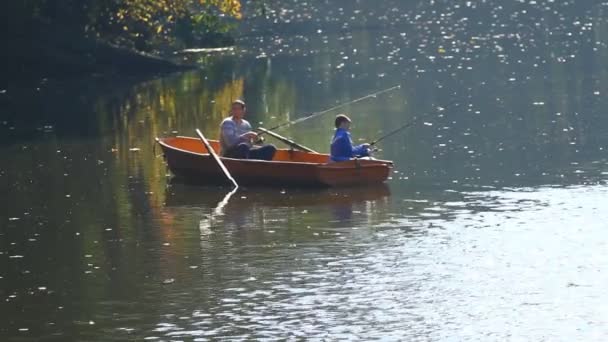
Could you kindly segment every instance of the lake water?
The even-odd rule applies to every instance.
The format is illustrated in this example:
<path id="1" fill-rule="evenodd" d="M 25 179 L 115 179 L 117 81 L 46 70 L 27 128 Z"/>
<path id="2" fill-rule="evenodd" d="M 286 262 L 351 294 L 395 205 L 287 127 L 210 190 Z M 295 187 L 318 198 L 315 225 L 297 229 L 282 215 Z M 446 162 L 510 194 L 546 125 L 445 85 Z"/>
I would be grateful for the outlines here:
<path id="1" fill-rule="evenodd" d="M 213 56 L 183 56 L 205 64 L 200 70 L 150 80 L 94 78 L 9 85 L 0 91 L 0 304 L 0 337 L 4 340 L 241 340 L 426 340 L 603 341 L 608 338 L 608 231 L 608 116 L 608 3 L 599 1 L 417 1 L 292 1 L 275 2 L 266 18 L 251 18 L 242 24 L 237 49 Z M 335 113 L 346 112 L 352 117 L 355 141 L 369 141 L 409 121 L 418 123 L 380 143 L 378 157 L 395 161 L 395 170 L 385 186 L 325 190 L 243 188 L 220 206 L 229 189 L 183 184 L 171 178 L 153 138 L 178 134 L 193 136 L 195 127 L 214 138 L 233 98 L 245 98 L 251 123 L 268 127 L 329 108 L 396 85 L 402 87 L 279 131 L 316 150 L 327 152 Z"/>

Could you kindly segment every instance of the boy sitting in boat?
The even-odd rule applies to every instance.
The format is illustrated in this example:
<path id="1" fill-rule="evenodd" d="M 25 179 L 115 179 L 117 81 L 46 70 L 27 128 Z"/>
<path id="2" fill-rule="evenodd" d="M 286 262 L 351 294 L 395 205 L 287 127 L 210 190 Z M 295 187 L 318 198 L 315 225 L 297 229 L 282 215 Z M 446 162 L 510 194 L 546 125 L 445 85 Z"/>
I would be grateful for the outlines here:
<path id="1" fill-rule="evenodd" d="M 257 133 L 253 132 L 250 123 L 243 118 L 245 114 L 246 110 L 245 102 L 241 100 L 237 100 L 232 103 L 230 117 L 223 120 L 220 126 L 220 139 L 221 155 L 228 158 L 272 160 L 276 151 L 276 146 L 269 144 L 258 146 L 253 146 L 252 141 L 258 137 Z"/>
<path id="2" fill-rule="evenodd" d="M 336 115 L 335 122 L 336 131 L 331 143 L 331 151 L 330 160 L 334 162 L 345 161 L 357 157 L 368 157 L 370 152 L 370 144 L 364 144 L 353 146 L 351 136 L 349 131 L 351 122 L 350 118 L 344 114 Z"/>

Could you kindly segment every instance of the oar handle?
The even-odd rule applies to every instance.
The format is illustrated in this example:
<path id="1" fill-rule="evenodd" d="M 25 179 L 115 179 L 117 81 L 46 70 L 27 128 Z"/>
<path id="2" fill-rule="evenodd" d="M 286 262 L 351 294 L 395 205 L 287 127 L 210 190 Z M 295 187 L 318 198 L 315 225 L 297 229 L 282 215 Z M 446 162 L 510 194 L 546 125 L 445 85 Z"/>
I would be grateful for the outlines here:
<path id="1" fill-rule="evenodd" d="M 259 126 L 257 130 L 263 133 L 266 133 L 271 136 L 283 142 L 289 146 L 296 149 L 307 152 L 314 153 L 319 153 L 312 149 L 295 142 L 293 140 L 289 139 L 269 130 Z"/>

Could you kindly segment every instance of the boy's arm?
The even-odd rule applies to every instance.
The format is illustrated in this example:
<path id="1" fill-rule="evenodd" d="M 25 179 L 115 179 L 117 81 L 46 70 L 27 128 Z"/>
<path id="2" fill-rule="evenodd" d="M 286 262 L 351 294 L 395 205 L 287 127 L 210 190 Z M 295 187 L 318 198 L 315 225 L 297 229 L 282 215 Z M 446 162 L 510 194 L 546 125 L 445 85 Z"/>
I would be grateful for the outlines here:
<path id="1" fill-rule="evenodd" d="M 361 157 L 368 156 L 369 154 L 369 144 L 362 144 L 360 145 L 354 146 L 352 149 L 352 155 L 357 157 Z"/>

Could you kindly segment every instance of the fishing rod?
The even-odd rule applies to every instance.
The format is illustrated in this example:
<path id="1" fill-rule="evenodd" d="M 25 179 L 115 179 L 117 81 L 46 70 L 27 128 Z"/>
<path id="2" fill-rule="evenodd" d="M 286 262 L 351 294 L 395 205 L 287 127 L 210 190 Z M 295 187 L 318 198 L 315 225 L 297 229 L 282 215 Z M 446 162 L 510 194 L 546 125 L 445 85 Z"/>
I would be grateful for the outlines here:
<path id="1" fill-rule="evenodd" d="M 431 114 L 427 113 L 413 119 L 410 122 L 406 123 L 401 126 L 378 138 L 370 143 L 370 147 L 375 145 L 379 142 L 399 132 L 400 131 L 412 126 L 418 122 L 422 119 L 429 116 Z M 434 124 L 425 122 L 423 123 L 428 126 L 432 126 Z M 444 108 L 439 107 L 440 111 L 444 110 Z M 448 103 L 449 104 L 450 104 L 454 102 L 453 100 Z"/>
<path id="2" fill-rule="evenodd" d="M 277 129 L 282 127 L 299 123 L 327 113 L 335 110 L 364 100 L 368 98 L 375 97 L 383 93 L 389 92 L 395 89 L 401 88 L 401 85 L 397 85 L 371 94 L 369 94 L 364 96 L 348 102 L 341 104 L 319 112 L 313 113 L 309 115 L 295 120 L 289 121 L 283 123 L 265 130 L 269 131 L 273 131 Z"/>
<path id="3" fill-rule="evenodd" d="M 424 117 L 424 116 L 413 119 L 412 121 L 405 124 L 376 139 L 370 143 L 369 142 L 370 147 L 375 145 L 381 141 L 407 128 L 412 126 L 417 123 L 420 119 Z M 428 125 L 432 125 L 430 122 Z"/>

